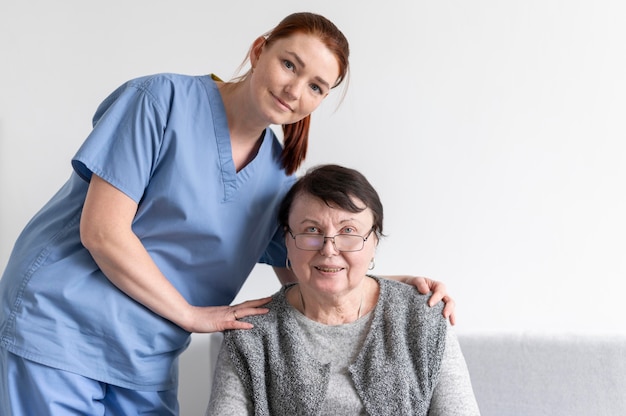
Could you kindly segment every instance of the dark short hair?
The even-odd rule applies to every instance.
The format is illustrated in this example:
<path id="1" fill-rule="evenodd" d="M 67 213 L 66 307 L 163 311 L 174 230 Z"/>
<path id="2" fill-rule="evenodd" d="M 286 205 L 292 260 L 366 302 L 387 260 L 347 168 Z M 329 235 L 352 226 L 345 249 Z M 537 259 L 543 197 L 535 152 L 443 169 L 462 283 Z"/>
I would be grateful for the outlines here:
<path id="1" fill-rule="evenodd" d="M 383 207 L 377 192 L 362 173 L 356 170 L 338 165 L 327 164 L 314 167 L 307 171 L 305 175 L 299 178 L 284 198 L 279 208 L 278 217 L 279 223 L 285 231 L 289 228 L 288 221 L 291 208 L 296 197 L 303 194 L 308 194 L 320 199 L 330 206 L 356 213 L 368 208 L 372 211 L 374 223 L 373 228 L 379 237 L 383 235 Z M 364 203 L 365 207 L 357 205 L 350 198 L 356 198 Z"/>

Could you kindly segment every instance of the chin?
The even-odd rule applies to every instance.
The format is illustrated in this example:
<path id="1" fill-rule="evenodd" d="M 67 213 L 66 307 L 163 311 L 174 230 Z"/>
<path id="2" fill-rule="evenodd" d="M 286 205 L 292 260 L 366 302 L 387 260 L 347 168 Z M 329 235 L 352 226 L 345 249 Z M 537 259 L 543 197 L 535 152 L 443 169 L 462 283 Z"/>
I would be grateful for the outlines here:
<path id="1" fill-rule="evenodd" d="M 271 119 L 271 124 L 274 125 L 284 125 L 296 123 L 298 121 L 302 119 L 297 119 L 282 117 L 274 117 L 272 118 Z"/>

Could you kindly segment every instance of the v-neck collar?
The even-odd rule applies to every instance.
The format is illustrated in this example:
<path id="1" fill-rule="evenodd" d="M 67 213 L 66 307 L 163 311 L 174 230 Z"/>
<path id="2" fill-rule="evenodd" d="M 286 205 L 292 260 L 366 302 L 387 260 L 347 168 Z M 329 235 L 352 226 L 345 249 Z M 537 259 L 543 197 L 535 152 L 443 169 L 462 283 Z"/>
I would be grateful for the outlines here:
<path id="1" fill-rule="evenodd" d="M 222 182 L 224 187 L 224 200 L 226 201 L 232 198 L 239 188 L 251 177 L 255 174 L 260 159 L 264 158 L 266 153 L 270 150 L 271 136 L 271 132 L 270 128 L 266 128 L 261 138 L 262 142 L 255 157 L 243 168 L 237 173 L 232 156 L 232 147 L 227 118 L 224 104 L 221 95 L 215 81 L 222 81 L 212 73 L 209 77 L 204 77 L 211 110 L 211 115 L 213 119 L 214 130 L 214 134 L 216 142 Z"/>

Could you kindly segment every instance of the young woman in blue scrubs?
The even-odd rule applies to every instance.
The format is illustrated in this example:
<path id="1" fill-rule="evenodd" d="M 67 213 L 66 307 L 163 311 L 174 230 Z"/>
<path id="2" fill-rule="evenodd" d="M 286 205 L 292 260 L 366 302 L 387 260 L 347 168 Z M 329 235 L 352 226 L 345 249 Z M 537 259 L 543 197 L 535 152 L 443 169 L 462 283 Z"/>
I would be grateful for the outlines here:
<path id="1" fill-rule="evenodd" d="M 73 173 L 66 183 L 27 225 L 18 239 L 0 283 L 0 414 L 156 414 L 177 415 L 178 356 L 189 345 L 191 332 L 207 333 L 229 329 L 247 329 L 252 326 L 237 319 L 266 312 L 267 297 L 228 307 L 257 262 L 271 264 L 283 284 L 293 279 L 285 267 L 286 251 L 276 218 L 277 206 L 294 181 L 294 173 L 306 155 L 310 116 L 332 89 L 343 82 L 348 72 L 348 43 L 342 33 L 327 19 L 307 12 L 287 16 L 275 29 L 255 40 L 249 52 L 251 70 L 233 82 L 222 82 L 214 76 L 153 75 L 128 81 L 106 98 L 96 111 L 93 130 L 72 160 Z M 422 291 L 435 291 L 432 301 L 447 300 L 446 315 L 453 319 L 454 302 L 445 295 L 445 285 L 426 278 L 392 277 L 410 280 Z M 284 126 L 284 146 L 280 143 L 270 128 L 272 124 Z"/>

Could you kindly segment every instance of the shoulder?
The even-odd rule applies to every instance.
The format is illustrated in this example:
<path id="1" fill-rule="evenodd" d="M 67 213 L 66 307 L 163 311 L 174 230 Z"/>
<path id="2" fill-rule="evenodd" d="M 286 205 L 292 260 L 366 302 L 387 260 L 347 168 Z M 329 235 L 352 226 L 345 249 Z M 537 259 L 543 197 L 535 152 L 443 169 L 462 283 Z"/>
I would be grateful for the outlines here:
<path id="1" fill-rule="evenodd" d="M 196 84 L 204 80 L 211 80 L 209 75 L 198 76 L 173 73 L 156 73 L 135 78 L 127 81 L 123 84 L 124 86 L 147 90 L 154 89 L 162 89 L 181 88 Z"/>
<path id="2" fill-rule="evenodd" d="M 247 317 L 241 320 L 251 323 L 261 331 L 274 326 L 280 318 L 286 311 L 287 307 L 286 300 L 284 294 L 284 288 L 272 296 L 272 300 L 265 306 L 269 309 L 269 313 Z"/>
<path id="3" fill-rule="evenodd" d="M 417 301 L 426 303 L 429 295 L 424 295 L 418 292 L 414 286 L 404 283 L 389 279 L 373 276 L 374 279 L 378 281 L 380 288 L 381 296 L 386 298 L 400 296 L 407 299 L 413 299 Z"/>
<path id="4" fill-rule="evenodd" d="M 214 87 L 214 83 L 208 75 L 202 76 L 198 76 L 170 73 L 160 73 L 132 79 L 126 83 L 127 88 L 131 88 L 149 95 L 154 99 L 161 102 L 164 106 L 168 106 L 175 102 L 186 101 L 190 101 L 195 105 L 193 98 L 196 97 L 203 99 L 207 97 L 207 88 Z"/>
<path id="5" fill-rule="evenodd" d="M 430 308 L 428 301 L 430 294 L 426 295 L 420 294 L 414 286 L 382 278 L 379 279 L 380 289 L 379 303 L 376 308 L 373 327 L 377 328 L 377 334 L 381 339 L 385 339 L 385 333 L 390 331 L 394 333 L 395 342 L 411 345 L 419 344 L 426 338 L 434 341 L 428 344 L 437 350 L 442 349 L 445 342 L 445 336 L 447 329 L 447 322 L 442 313 L 443 306 L 442 301 Z"/>
<path id="6" fill-rule="evenodd" d="M 157 100 L 161 100 L 165 99 L 172 100 L 179 96 L 184 97 L 202 92 L 204 93 L 206 89 L 206 85 L 212 85 L 207 82 L 211 80 L 210 76 L 195 76 L 171 73 L 157 73 L 136 78 L 126 81 L 115 90 L 109 98 L 118 96 L 125 92 L 137 92 L 146 94 Z"/>
<path id="7" fill-rule="evenodd" d="M 225 338 L 229 338 L 235 342 L 251 342 L 255 339 L 260 340 L 272 333 L 276 332 L 280 321 L 286 315 L 288 307 L 285 296 L 286 287 L 282 287 L 281 290 L 272 295 L 272 300 L 265 306 L 270 310 L 267 314 L 251 316 L 240 319 L 245 322 L 253 324 L 254 328 L 247 330 L 232 330 L 224 332 Z"/>
<path id="8" fill-rule="evenodd" d="M 172 108 L 190 106 L 196 109 L 209 102 L 207 90 L 216 86 L 209 75 L 197 76 L 169 73 L 159 73 L 131 79 L 120 85 L 101 102 L 93 118 L 94 125 L 109 108 L 115 105 L 127 108 L 141 108 L 147 105 L 154 107 L 154 111 L 163 117 L 167 117 Z M 186 112 L 183 107 L 181 111 Z"/>
<path id="9" fill-rule="evenodd" d="M 431 294 L 421 294 L 414 286 L 393 280 L 372 276 L 379 283 L 380 291 L 380 297 L 379 301 L 386 307 L 392 307 L 399 310 L 411 311 L 420 310 L 429 315 L 440 315 L 443 308 L 443 301 L 431 307 L 427 304 Z"/>

